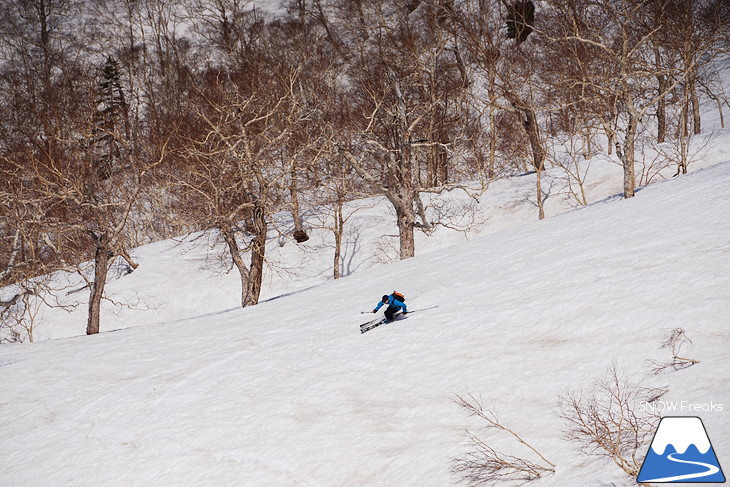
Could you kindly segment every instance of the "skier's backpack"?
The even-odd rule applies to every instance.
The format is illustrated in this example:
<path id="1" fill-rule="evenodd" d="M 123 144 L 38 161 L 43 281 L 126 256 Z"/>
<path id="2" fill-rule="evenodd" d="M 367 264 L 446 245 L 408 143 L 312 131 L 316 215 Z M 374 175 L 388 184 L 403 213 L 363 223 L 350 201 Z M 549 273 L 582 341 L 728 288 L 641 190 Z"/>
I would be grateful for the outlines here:
<path id="1" fill-rule="evenodd" d="M 392 294 L 395 299 L 401 302 L 405 302 L 405 298 L 402 294 L 395 291 Z"/>

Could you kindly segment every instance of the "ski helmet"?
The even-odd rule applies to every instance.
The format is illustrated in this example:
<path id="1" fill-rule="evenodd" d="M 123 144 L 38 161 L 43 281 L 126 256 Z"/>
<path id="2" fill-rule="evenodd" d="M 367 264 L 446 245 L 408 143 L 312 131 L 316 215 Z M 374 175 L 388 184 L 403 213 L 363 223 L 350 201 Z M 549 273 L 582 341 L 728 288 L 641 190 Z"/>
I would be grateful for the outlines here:
<path id="1" fill-rule="evenodd" d="M 384 295 L 382 298 L 382 302 L 385 303 L 387 303 L 389 301 L 389 297 L 388 295 Z"/>

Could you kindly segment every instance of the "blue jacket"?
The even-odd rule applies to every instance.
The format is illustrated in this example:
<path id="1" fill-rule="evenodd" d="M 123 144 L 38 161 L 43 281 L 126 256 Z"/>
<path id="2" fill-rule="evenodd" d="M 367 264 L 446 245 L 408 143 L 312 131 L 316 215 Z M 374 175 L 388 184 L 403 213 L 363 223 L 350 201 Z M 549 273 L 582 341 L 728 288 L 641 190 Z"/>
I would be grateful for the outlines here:
<path id="1" fill-rule="evenodd" d="M 403 302 L 398 300 L 391 294 L 388 301 L 388 305 L 402 310 L 405 313 L 407 313 L 407 305 Z M 385 303 L 381 300 L 379 301 L 374 310 L 375 311 L 379 310 Z"/>

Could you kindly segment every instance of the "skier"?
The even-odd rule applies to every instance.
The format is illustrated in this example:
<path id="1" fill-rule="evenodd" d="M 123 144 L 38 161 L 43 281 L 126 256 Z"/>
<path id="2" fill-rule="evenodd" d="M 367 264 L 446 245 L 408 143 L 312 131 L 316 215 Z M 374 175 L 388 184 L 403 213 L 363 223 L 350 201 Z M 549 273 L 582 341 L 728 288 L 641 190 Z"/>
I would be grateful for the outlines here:
<path id="1" fill-rule="evenodd" d="M 384 304 L 388 304 L 388 307 L 385 312 L 386 321 L 392 321 L 397 313 L 402 310 L 402 314 L 406 314 L 408 313 L 406 304 L 404 303 L 405 297 L 401 294 L 394 291 L 391 295 L 384 295 L 381 301 L 377 303 L 376 308 L 371 312 L 376 313 Z"/>

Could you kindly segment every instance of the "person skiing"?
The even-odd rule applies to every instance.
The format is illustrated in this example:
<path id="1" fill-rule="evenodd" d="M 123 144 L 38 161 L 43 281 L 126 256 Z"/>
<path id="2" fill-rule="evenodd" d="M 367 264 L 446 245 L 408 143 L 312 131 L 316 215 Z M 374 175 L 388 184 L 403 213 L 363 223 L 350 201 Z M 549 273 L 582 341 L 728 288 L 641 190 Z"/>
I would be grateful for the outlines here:
<path id="1" fill-rule="evenodd" d="M 387 321 L 392 321 L 397 313 L 401 310 L 403 315 L 408 313 L 406 304 L 404 303 L 405 297 L 401 294 L 394 291 L 391 295 L 384 295 L 379 303 L 378 302 L 375 308 L 372 312 L 375 313 L 385 304 L 389 304 L 384 314 Z"/>

